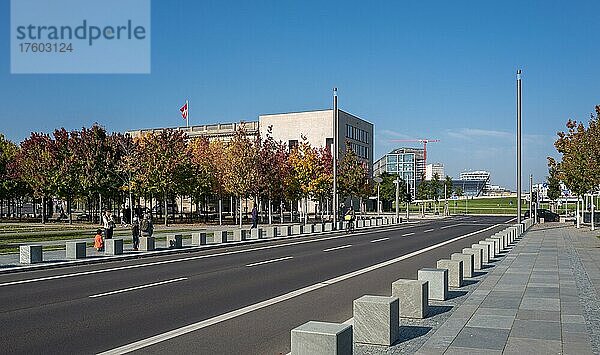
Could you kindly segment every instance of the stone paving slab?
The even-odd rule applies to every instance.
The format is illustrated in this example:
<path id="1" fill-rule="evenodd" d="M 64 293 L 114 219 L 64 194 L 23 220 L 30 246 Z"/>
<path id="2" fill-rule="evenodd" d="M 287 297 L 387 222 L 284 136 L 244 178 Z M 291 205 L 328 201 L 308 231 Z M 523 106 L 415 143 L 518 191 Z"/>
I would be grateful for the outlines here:
<path id="1" fill-rule="evenodd" d="M 447 301 L 434 303 L 441 311 L 422 320 L 401 319 L 400 324 L 406 334 L 399 341 L 390 347 L 376 347 L 354 346 L 354 354 L 545 354 L 600 354 L 600 244 L 600 232 L 592 232 L 557 223 L 546 223 L 531 228 L 508 252 L 502 254 L 483 272 L 472 279 L 470 285 L 450 291 L 463 293 Z"/>

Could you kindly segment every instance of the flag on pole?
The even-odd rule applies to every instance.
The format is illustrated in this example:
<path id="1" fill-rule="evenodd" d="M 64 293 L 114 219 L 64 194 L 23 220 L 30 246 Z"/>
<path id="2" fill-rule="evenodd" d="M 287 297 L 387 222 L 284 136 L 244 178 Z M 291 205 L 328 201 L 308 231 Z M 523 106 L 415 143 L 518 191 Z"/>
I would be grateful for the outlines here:
<path id="1" fill-rule="evenodd" d="M 188 103 L 186 100 L 186 102 L 180 109 L 181 114 L 183 119 L 187 120 L 188 116 Z"/>

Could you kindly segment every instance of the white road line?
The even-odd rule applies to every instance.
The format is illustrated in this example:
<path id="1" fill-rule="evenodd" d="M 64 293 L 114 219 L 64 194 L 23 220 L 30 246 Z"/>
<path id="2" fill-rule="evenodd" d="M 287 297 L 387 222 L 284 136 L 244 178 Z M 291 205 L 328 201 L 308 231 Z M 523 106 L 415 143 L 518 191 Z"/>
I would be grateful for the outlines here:
<path id="1" fill-rule="evenodd" d="M 393 259 L 352 272 L 287 293 L 255 304 L 251 305 L 208 319 L 194 323 L 126 345 L 100 353 L 102 355 L 124 354 L 134 351 L 207 327 L 268 306 L 282 302 L 295 297 L 345 280 L 387 266 L 440 247 L 491 229 L 498 225 L 492 225 L 492 226 L 461 236 L 451 239 Z"/>
<path id="2" fill-rule="evenodd" d="M 403 237 L 406 236 L 414 235 L 416 233 L 413 232 L 411 233 L 407 233 L 402 235 Z"/>
<path id="3" fill-rule="evenodd" d="M 508 224 L 511 222 L 518 219 L 516 218 L 518 217 L 515 217 L 510 219 L 507 221 L 503 223 Z"/>
<path id="4" fill-rule="evenodd" d="M 305 240 L 282 244 L 273 245 L 233 251 L 211 254 L 167 260 L 142 264 L 131 265 L 97 270 L 74 273 L 22 280 L 0 283 L 0 287 L 36 282 L 67 278 L 72 277 L 90 275 L 102 273 L 146 267 L 167 264 L 189 261 L 214 257 L 251 252 L 294 245 L 331 240 L 341 238 L 347 238 L 347 235 L 339 235 L 322 238 Z M 373 230 L 353 233 L 353 236 L 369 234 L 375 232 L 407 229 L 406 225 L 399 228 L 392 228 L 380 230 Z"/>
<path id="5" fill-rule="evenodd" d="M 257 262 L 245 265 L 246 267 L 250 267 L 260 265 L 277 262 L 285 260 L 293 259 L 293 257 L 291 256 L 286 256 L 288 257 L 283 257 L 275 259 L 268 260 L 259 262 Z"/>
<path id="6" fill-rule="evenodd" d="M 94 298 L 111 295 L 136 290 L 142 289 L 155 286 L 167 284 L 180 281 L 187 280 L 186 276 L 181 278 L 173 279 L 144 285 L 128 288 L 99 294 L 91 295 L 90 294 L 89 298 Z"/>
<path id="7" fill-rule="evenodd" d="M 424 233 L 434 231 L 434 229 L 428 229 L 423 231 Z"/>
<path id="8" fill-rule="evenodd" d="M 348 248 L 352 246 L 352 244 L 347 244 L 349 245 L 345 245 L 331 248 L 325 249 L 324 248 L 323 252 L 327 252 L 341 249 Z"/>
<path id="9" fill-rule="evenodd" d="M 379 238 L 381 239 L 377 239 L 370 241 L 370 243 L 374 243 L 382 241 L 388 240 L 391 238 Z"/>
<path id="10" fill-rule="evenodd" d="M 460 224 L 453 224 L 455 225 L 451 225 L 440 227 L 440 229 L 445 229 L 454 227 L 462 225 Z"/>

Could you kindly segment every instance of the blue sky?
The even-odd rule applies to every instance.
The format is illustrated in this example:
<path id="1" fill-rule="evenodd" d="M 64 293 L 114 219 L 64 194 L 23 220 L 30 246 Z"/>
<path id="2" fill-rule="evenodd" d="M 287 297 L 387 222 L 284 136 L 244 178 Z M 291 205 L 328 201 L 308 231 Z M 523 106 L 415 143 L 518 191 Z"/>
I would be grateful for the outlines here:
<path id="1" fill-rule="evenodd" d="M 338 87 L 341 108 L 375 123 L 376 158 L 398 145 L 391 139 L 416 138 L 436 138 L 442 141 L 428 145 L 428 160 L 444 162 L 448 175 L 455 176 L 463 169 L 486 169 L 492 172 L 492 183 L 515 188 L 515 70 L 523 68 L 524 92 L 523 96 L 524 174 L 533 173 L 539 180 L 547 174 L 546 156 L 556 154 L 552 144 L 557 130 L 562 130 L 567 118 L 586 119 L 600 101 L 600 73 L 597 23 L 600 1 L 376 1 L 152 1 L 152 59 L 150 75 L 11 75 L 9 48 L 9 0 L 0 0 L 0 8 L 0 52 L 0 131 L 15 142 L 24 139 L 32 131 L 50 132 L 57 127 L 75 129 L 98 122 L 112 131 L 183 124 L 178 109 L 187 97 L 190 101 L 191 125 L 256 119 L 258 114 L 330 108 L 332 87 Z"/>

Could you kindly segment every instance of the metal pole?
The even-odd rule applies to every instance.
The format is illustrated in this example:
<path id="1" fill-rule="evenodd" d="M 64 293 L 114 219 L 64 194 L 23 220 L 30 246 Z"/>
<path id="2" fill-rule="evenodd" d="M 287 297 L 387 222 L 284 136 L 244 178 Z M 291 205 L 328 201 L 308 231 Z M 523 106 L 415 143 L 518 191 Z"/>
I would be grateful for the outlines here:
<path id="1" fill-rule="evenodd" d="M 533 185 L 532 181 L 533 177 L 531 173 L 530 175 L 530 196 L 529 213 L 529 217 L 532 218 L 533 218 L 533 210 L 532 206 L 533 202 L 533 194 L 532 196 L 533 189 Z"/>
<path id="2" fill-rule="evenodd" d="M 334 88 L 333 91 L 333 148 L 332 156 L 333 164 L 333 198 L 332 202 L 333 218 L 334 221 L 333 226 L 333 230 L 337 229 L 338 210 L 337 191 L 337 167 L 338 145 L 338 107 L 337 88 Z"/>
<path id="3" fill-rule="evenodd" d="M 399 185 L 400 181 L 397 177 L 395 181 L 396 185 L 396 218 L 398 221 L 399 215 Z"/>
<path id="4" fill-rule="evenodd" d="M 378 182 L 377 187 L 377 212 L 378 218 L 380 215 L 380 185 Z"/>
<path id="5" fill-rule="evenodd" d="M 522 109 L 522 88 L 521 75 L 522 71 L 519 69 L 517 72 L 517 223 L 520 224 L 521 222 L 521 158 L 521 131 Z"/>
<path id="6" fill-rule="evenodd" d="M 408 222 L 409 218 L 409 193 L 410 195 L 408 180 L 406 183 L 407 190 L 406 203 L 406 219 Z"/>

